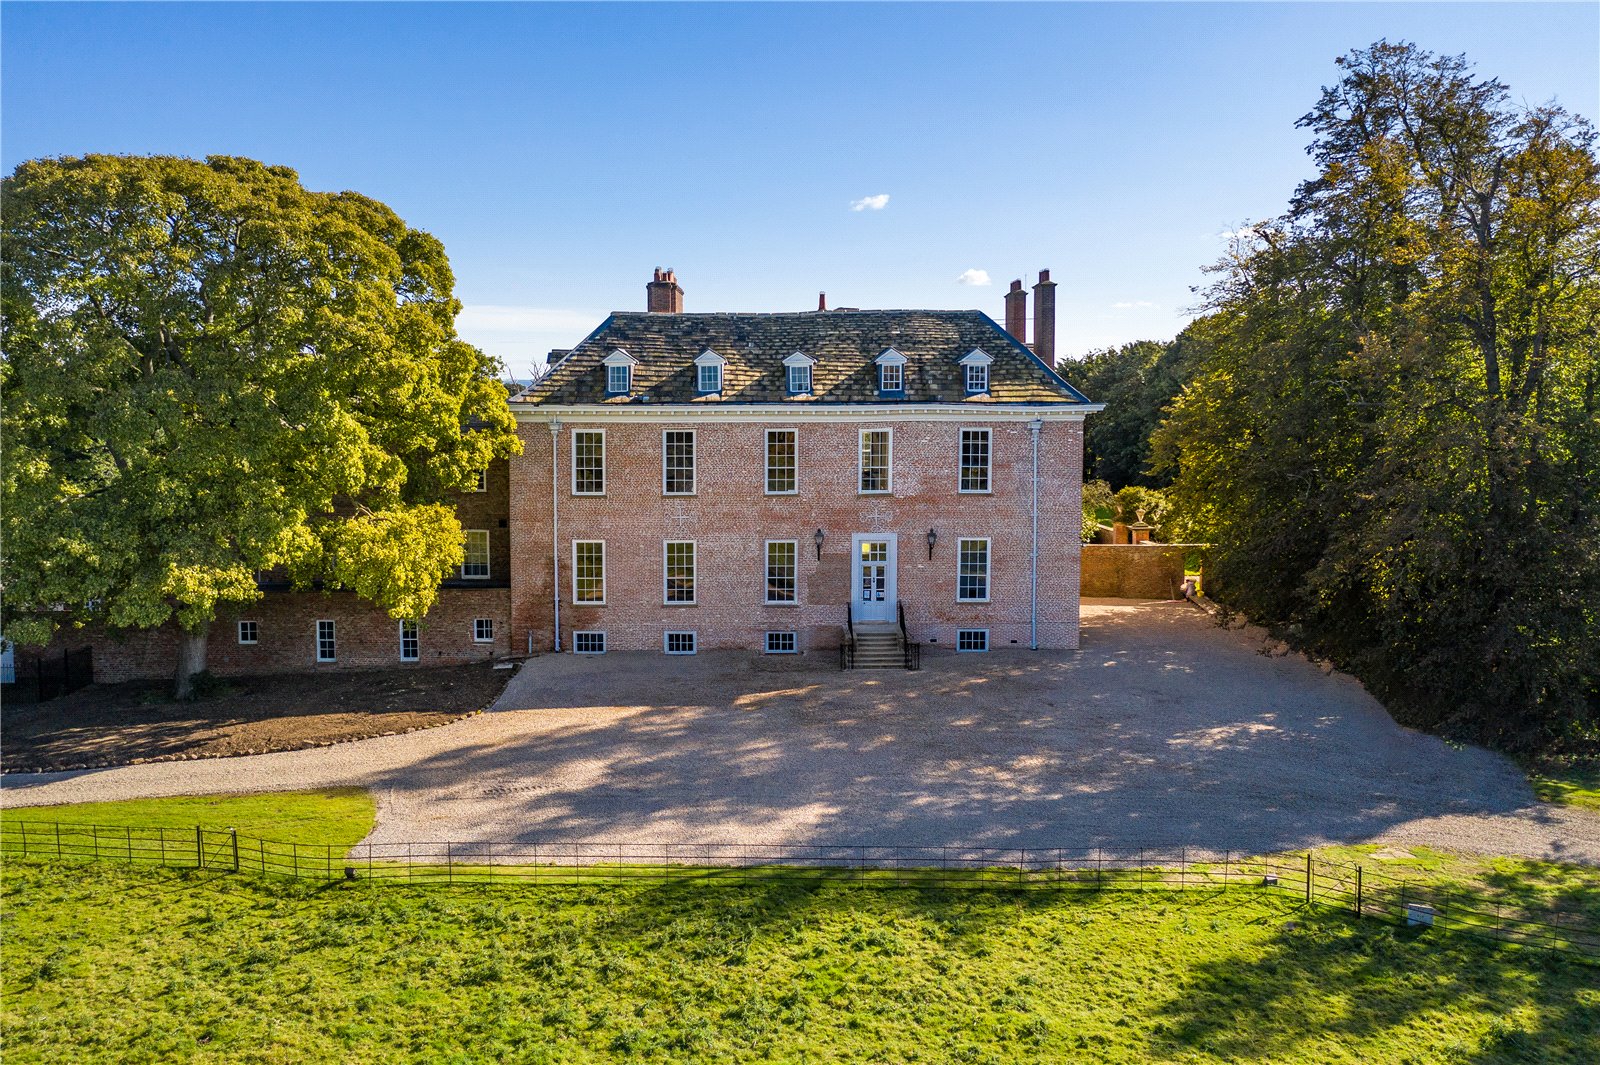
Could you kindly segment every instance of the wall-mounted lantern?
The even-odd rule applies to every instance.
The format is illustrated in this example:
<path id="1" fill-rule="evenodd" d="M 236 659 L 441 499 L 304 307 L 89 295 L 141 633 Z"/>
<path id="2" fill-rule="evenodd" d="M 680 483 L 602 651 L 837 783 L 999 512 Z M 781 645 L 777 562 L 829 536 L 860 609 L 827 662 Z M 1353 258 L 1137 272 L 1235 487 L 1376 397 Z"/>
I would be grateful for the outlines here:
<path id="1" fill-rule="evenodd" d="M 821 552 L 825 537 L 822 529 L 818 528 L 814 535 L 814 540 L 817 560 L 820 561 Z"/>
<path id="2" fill-rule="evenodd" d="M 931 527 L 927 534 L 928 557 L 930 561 L 932 557 L 937 538 L 937 532 Z"/>

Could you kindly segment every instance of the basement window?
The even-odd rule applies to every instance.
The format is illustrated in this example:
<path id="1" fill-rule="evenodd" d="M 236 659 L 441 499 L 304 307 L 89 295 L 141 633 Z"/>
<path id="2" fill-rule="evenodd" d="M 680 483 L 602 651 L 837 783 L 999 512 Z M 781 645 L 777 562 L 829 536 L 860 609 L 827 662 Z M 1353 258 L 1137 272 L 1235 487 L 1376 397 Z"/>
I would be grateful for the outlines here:
<path id="1" fill-rule="evenodd" d="M 258 643 L 259 633 L 259 622 L 254 620 L 240 620 L 238 624 L 238 643 L 242 645 L 253 645 Z"/>
<path id="2" fill-rule="evenodd" d="M 765 634 L 765 654 L 797 654 L 797 633 L 792 631 L 770 631 Z"/>
<path id="3" fill-rule="evenodd" d="M 980 629 L 958 629 L 956 651 L 961 652 L 987 652 L 989 648 L 989 635 L 988 630 Z"/>
<path id="4" fill-rule="evenodd" d="M 474 622 L 473 635 L 474 642 L 483 643 L 492 643 L 494 639 L 494 623 L 492 618 L 475 618 Z"/>
<path id="5" fill-rule="evenodd" d="M 606 633 L 602 631 L 573 632 L 573 650 L 575 654 L 598 655 L 606 653 Z"/>
<path id="6" fill-rule="evenodd" d="M 678 631 L 664 633 L 664 652 L 669 655 L 695 655 L 697 650 L 697 637 L 695 632 L 689 631 Z"/>

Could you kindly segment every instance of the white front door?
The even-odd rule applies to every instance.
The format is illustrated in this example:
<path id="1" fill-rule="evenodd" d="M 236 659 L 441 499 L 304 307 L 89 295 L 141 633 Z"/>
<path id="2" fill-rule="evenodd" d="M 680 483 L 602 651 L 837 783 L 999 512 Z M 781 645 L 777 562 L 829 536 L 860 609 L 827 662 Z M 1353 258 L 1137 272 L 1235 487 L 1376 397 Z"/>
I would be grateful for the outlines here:
<path id="1" fill-rule="evenodd" d="M 855 620 L 865 622 L 886 622 L 895 620 L 897 599 L 896 578 L 896 538 L 894 534 L 857 534 L 853 537 L 854 581 L 852 602 Z"/>

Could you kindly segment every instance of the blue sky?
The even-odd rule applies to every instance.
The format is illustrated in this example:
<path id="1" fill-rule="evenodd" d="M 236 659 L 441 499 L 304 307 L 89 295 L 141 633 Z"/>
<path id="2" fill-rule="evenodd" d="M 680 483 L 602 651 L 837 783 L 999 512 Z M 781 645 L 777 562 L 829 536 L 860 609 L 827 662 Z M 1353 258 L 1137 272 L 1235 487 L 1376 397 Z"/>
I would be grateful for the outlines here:
<path id="1" fill-rule="evenodd" d="M 1059 286 L 1058 350 L 1064 354 L 1178 331 L 1227 229 L 1278 212 L 1309 166 L 1295 121 L 1336 76 L 1334 57 L 1383 37 L 1468 56 L 1529 103 L 1555 99 L 1594 120 L 1600 95 L 1600 4 L 1526 4 L 594 5 L 116 5 L 4 3 L 0 8 L 0 162 L 7 173 L 24 158 L 93 152 L 245 155 L 296 168 L 309 188 L 362 190 L 446 242 L 465 307 L 460 331 L 522 373 L 548 349 L 573 345 L 611 309 L 643 309 L 644 285 L 656 265 L 676 268 L 690 310 L 808 310 L 824 289 L 832 306 L 981 308 L 1000 320 L 1007 282 L 1048 267 Z M 990 286 L 960 283 L 968 270 L 986 272 Z M 887 196 L 880 209 L 852 203 Z"/>

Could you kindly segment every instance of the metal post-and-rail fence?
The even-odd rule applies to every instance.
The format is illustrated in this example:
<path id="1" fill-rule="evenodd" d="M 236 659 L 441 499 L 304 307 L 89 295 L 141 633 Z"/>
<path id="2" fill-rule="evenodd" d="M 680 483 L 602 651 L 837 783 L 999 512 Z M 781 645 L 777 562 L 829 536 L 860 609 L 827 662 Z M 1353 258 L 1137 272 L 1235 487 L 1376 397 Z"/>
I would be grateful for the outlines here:
<path id="1" fill-rule="evenodd" d="M 1408 880 L 1371 867 L 1304 854 L 1256 855 L 1181 847 L 1018 848 L 837 845 L 558 842 L 522 843 L 489 841 L 362 843 L 352 847 L 272 841 L 227 830 L 117 827 L 6 819 L 0 822 L 0 855 L 120 862 L 325 881 L 356 880 L 415 885 L 524 884 L 556 886 L 611 885 L 636 881 L 700 883 L 851 883 L 869 886 L 998 890 L 1184 890 L 1252 887 L 1395 924 L 1425 924 L 1498 940 L 1562 950 L 1600 961 L 1600 921 L 1578 908 Z"/>

